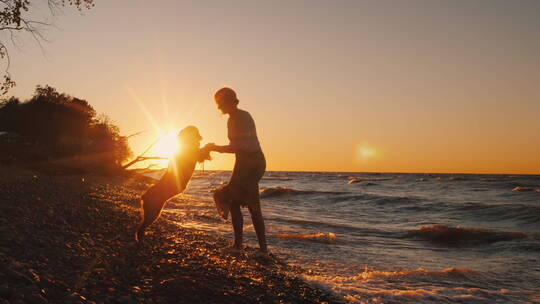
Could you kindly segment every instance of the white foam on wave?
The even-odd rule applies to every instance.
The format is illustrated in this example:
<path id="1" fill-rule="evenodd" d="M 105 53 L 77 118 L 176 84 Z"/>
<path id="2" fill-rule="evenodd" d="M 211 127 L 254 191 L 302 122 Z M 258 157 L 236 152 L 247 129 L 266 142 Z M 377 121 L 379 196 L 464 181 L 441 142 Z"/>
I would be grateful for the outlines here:
<path id="1" fill-rule="evenodd" d="M 330 291 L 345 298 L 349 303 L 424 303 L 461 301 L 463 300 L 486 303 L 503 299 L 510 291 L 506 289 L 494 289 L 472 288 L 449 286 L 441 286 L 437 284 L 437 280 L 459 279 L 463 276 L 475 276 L 480 274 L 473 270 L 461 268 L 449 268 L 438 271 L 427 270 L 421 268 L 414 270 L 389 271 L 373 270 L 368 270 L 352 276 L 338 275 L 331 276 L 323 275 L 303 274 L 303 279 L 312 284 Z M 424 282 L 419 285 L 419 281 Z"/>
<path id="2" fill-rule="evenodd" d="M 322 191 L 302 190 L 298 190 L 290 188 L 278 186 L 270 187 L 261 189 L 260 194 L 260 198 L 268 198 L 284 196 L 299 195 L 322 194 L 344 194 L 348 192 L 342 192 Z"/>
<path id="3" fill-rule="evenodd" d="M 540 193 L 540 188 L 536 189 L 532 187 L 528 187 L 517 186 L 511 190 L 514 191 L 528 191 L 533 192 Z"/>
<path id="4" fill-rule="evenodd" d="M 290 181 L 295 180 L 295 178 L 287 177 L 271 176 L 266 176 L 262 178 L 262 180 L 266 180 L 281 181 Z"/>
<path id="5" fill-rule="evenodd" d="M 514 232 L 493 230 L 481 228 L 467 228 L 458 226 L 454 227 L 439 225 L 434 225 L 430 226 L 423 226 L 418 229 L 410 230 L 406 236 L 419 238 L 443 245 L 451 246 L 468 245 L 479 245 L 488 244 L 505 241 L 509 241 L 529 238 L 530 237 L 535 237 L 534 235 L 530 235 L 520 232 Z"/>
<path id="6" fill-rule="evenodd" d="M 351 176 L 348 180 L 348 184 L 359 183 L 359 182 L 370 181 L 383 181 L 392 180 L 392 178 L 374 177 L 355 177 Z"/>
<path id="7" fill-rule="evenodd" d="M 286 195 L 290 195 L 298 193 L 300 191 L 289 188 L 277 186 L 275 187 L 271 187 L 265 188 L 260 191 L 260 196 L 264 198 L 267 197 L 273 197 Z"/>
<path id="8" fill-rule="evenodd" d="M 331 244 L 336 242 L 336 235 L 331 232 L 326 233 L 320 232 L 316 232 L 314 233 L 290 233 L 276 234 L 275 236 L 280 239 L 285 239 L 298 240 L 316 242 Z"/>

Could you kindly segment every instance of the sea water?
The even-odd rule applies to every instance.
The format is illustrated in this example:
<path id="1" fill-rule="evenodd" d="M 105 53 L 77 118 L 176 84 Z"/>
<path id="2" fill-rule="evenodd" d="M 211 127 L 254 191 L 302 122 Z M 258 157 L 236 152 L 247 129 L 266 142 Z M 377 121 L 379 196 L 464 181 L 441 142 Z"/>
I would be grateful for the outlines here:
<path id="1" fill-rule="evenodd" d="M 540 176 L 522 175 L 400 174 L 384 173 L 267 172 L 260 183 L 262 208 L 271 252 L 289 264 L 300 266 L 300 274 L 305 280 L 334 292 L 356 303 L 540 303 Z M 228 182 L 231 172 L 195 172 L 188 190 L 168 203 L 164 216 L 186 227 L 192 227 L 232 238 L 232 229 L 229 221 L 221 220 L 213 205 L 211 189 Z M 244 217 L 245 242 L 255 248 L 257 243 L 249 213 L 245 208 Z"/>

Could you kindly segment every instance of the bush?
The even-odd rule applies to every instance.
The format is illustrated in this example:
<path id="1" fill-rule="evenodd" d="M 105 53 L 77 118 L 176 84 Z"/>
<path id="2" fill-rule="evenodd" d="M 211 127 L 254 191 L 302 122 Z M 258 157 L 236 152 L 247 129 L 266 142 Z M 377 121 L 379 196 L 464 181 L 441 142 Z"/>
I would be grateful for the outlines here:
<path id="1" fill-rule="evenodd" d="M 132 155 L 125 136 L 120 135 L 119 129 L 104 115 L 97 116 L 95 110 L 87 101 L 59 92 L 54 88 L 49 86 L 37 86 L 34 95 L 28 100 L 22 103 L 18 98 L 12 97 L 0 103 L 0 131 L 9 132 L 3 134 L 16 134 L 25 139 L 14 142 L 7 142 L 0 137 L 0 147 L 5 147 L 0 151 L 1 159 L 20 162 L 72 162 L 71 166 L 79 166 L 87 168 L 104 169 L 120 168 L 122 162 Z"/>

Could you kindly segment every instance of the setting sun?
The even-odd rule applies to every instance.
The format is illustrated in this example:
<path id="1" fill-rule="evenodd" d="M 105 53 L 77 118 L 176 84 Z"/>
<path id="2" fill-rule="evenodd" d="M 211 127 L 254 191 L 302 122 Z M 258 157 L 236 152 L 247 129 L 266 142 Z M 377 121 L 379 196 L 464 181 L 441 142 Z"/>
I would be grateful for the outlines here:
<path id="1" fill-rule="evenodd" d="M 178 150 L 179 146 L 175 132 L 169 131 L 162 135 L 155 145 L 152 151 L 153 151 L 152 155 L 158 157 L 164 157 L 168 158 L 172 157 L 177 150 Z M 158 165 L 162 167 L 166 167 L 169 159 L 158 160 Z"/>

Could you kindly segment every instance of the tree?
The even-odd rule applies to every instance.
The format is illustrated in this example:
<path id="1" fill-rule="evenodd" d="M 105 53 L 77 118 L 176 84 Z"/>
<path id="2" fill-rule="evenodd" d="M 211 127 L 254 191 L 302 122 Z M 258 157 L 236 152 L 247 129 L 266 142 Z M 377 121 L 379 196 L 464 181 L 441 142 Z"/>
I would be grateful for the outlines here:
<path id="1" fill-rule="evenodd" d="M 120 168 L 122 162 L 132 155 L 126 137 L 121 135 L 118 127 L 113 124 L 105 115 L 96 116 L 96 112 L 87 101 L 64 93 L 59 93 L 55 88 L 48 86 L 38 86 L 34 94 L 29 100 L 22 102 L 13 97 L 6 100 L 0 104 L 0 131 L 4 131 L 16 133 L 26 138 L 28 143 L 32 143 L 32 148 L 11 149 L 13 155 L 2 155 L 9 159 L 19 158 L 22 162 L 45 161 L 56 159 L 67 159 L 75 157 L 82 163 L 83 159 L 91 168 Z M 0 147 L 0 156 L 4 153 Z"/>
<path id="2" fill-rule="evenodd" d="M 0 59 L 4 64 L 5 68 L 2 82 L 0 84 L 0 94 L 4 95 L 15 85 L 15 81 L 13 81 L 9 72 L 10 64 L 10 59 L 7 45 L 5 37 L 8 37 L 12 44 L 16 45 L 15 38 L 18 33 L 24 33 L 32 36 L 41 49 L 42 47 L 42 42 L 46 40 L 42 33 L 42 29 L 53 24 L 44 20 L 35 20 L 32 16 L 34 9 L 33 3 L 41 2 L 37 0 L 0 0 L 0 33 L 5 33 L 8 35 L 4 35 L 4 39 L 0 39 Z M 75 7 L 80 10 L 89 9 L 94 6 L 94 0 L 43 0 L 47 5 L 51 15 L 56 15 L 62 7 L 69 5 Z"/>

